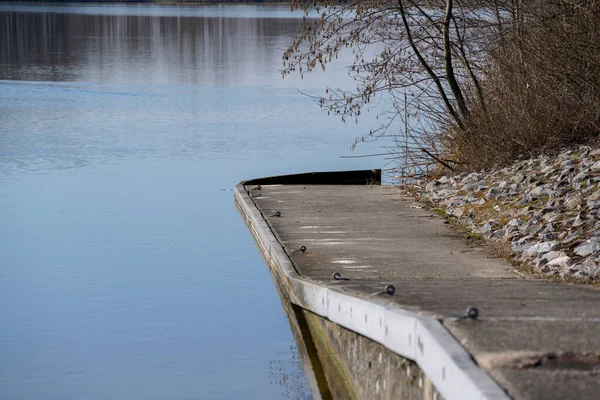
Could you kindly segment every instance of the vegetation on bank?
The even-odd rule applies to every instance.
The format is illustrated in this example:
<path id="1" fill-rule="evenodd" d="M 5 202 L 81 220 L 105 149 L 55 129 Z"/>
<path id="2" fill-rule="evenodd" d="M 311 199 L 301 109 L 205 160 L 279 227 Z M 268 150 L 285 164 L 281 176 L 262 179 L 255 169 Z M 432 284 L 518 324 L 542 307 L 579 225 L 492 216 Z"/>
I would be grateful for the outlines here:
<path id="1" fill-rule="evenodd" d="M 356 89 L 351 91 L 329 88 L 318 99 L 320 106 L 345 121 L 357 118 L 374 104 L 387 104 L 379 116 L 380 124 L 355 142 L 370 140 L 386 135 L 393 137 L 396 142 L 400 176 L 412 178 L 422 175 L 437 167 L 453 171 L 486 169 L 504 165 L 522 156 L 531 156 L 595 138 L 600 134 L 600 3 L 596 0 L 466 0 L 461 2 L 450 0 L 351 0 L 342 2 L 322 0 L 293 0 L 291 7 L 318 14 L 319 18 L 306 18 L 304 27 L 284 54 L 284 76 L 295 71 L 303 74 L 317 68 L 324 68 L 346 48 L 354 52 L 354 60 L 347 71 L 356 81 Z"/>

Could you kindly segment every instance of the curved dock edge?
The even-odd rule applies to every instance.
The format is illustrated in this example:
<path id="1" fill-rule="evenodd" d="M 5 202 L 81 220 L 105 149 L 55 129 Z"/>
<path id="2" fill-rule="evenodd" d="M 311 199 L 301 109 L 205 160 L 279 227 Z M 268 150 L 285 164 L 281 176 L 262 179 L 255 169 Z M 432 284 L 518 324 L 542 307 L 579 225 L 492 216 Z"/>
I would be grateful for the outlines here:
<path id="1" fill-rule="evenodd" d="M 235 199 L 271 268 L 276 268 L 284 278 L 284 284 L 292 303 L 372 340 L 401 356 L 417 363 L 443 397 L 447 399 L 509 399 L 505 391 L 481 369 L 476 364 L 471 356 L 445 328 L 440 321 L 434 318 L 421 316 L 398 307 L 391 307 L 372 300 L 367 300 L 300 276 L 273 231 L 245 188 L 243 184 L 257 184 L 254 180 L 236 185 L 234 192 Z"/>

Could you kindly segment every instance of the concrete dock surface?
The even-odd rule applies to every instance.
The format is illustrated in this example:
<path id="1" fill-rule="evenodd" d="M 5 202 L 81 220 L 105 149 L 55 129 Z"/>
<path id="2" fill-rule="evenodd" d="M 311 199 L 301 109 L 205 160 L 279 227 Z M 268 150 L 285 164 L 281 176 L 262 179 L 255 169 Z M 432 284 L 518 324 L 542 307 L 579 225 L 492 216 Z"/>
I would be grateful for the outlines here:
<path id="1" fill-rule="evenodd" d="M 515 272 L 513 267 L 487 250 L 456 232 L 443 218 L 425 209 L 399 188 L 376 185 L 313 185 L 301 184 L 263 184 L 258 191 L 255 184 L 245 188 L 287 253 L 300 276 L 342 289 L 357 296 L 392 305 L 423 315 L 436 317 L 473 357 L 477 364 L 495 380 L 514 399 L 600 399 L 600 291 L 597 287 L 556 283 L 523 277 Z M 455 320 L 469 307 L 477 307 L 478 319 Z M 395 293 L 378 295 L 389 284 L 395 285 Z M 335 273 L 339 274 L 340 280 L 332 279 Z"/>

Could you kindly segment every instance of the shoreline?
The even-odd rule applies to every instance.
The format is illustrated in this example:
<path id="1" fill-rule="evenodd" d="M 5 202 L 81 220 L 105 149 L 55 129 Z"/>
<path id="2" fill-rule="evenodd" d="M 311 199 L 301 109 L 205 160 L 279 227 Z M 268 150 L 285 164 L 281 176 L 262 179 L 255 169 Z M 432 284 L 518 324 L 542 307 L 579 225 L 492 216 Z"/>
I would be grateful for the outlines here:
<path id="1" fill-rule="evenodd" d="M 552 154 L 517 161 L 509 166 L 495 170 L 442 176 L 436 179 L 423 180 L 408 188 L 418 201 L 445 218 L 468 238 L 483 241 L 499 256 L 510 262 L 523 274 L 563 281 L 600 285 L 600 145 L 591 146 L 583 145 Z"/>

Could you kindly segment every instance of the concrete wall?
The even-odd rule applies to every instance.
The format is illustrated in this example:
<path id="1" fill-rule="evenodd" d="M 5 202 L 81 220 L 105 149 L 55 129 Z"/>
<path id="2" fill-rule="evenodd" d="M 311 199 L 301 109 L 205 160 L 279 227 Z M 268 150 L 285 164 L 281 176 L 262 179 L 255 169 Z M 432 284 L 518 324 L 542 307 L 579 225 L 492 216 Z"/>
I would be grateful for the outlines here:
<path id="1" fill-rule="evenodd" d="M 435 400 L 442 398 L 417 365 L 413 362 L 397 355 L 371 340 L 353 332 L 323 318 L 304 310 L 303 313 L 307 321 L 328 381 L 335 399 L 378 399 Z"/>
<path id="2" fill-rule="evenodd" d="M 392 352 L 381 345 L 369 339 L 317 315 L 292 304 L 277 269 L 270 269 L 272 278 L 289 321 L 314 399 L 364 399 L 439 400 L 443 397 L 438 393 L 417 364 Z"/>

